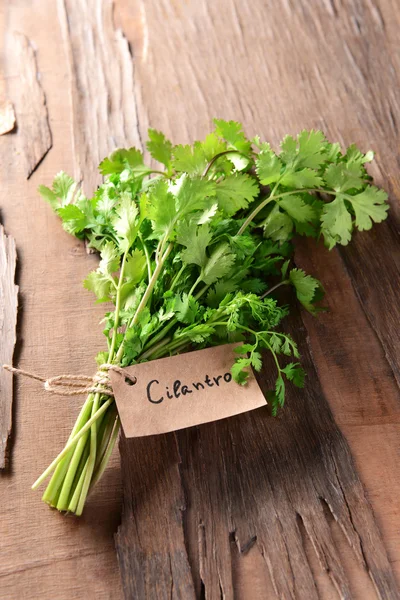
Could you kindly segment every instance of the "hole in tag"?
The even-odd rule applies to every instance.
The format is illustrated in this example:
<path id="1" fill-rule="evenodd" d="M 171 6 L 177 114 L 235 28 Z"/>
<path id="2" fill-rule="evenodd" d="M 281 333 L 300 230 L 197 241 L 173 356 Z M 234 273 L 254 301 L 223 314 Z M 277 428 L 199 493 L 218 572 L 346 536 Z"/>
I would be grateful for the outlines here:
<path id="1" fill-rule="evenodd" d="M 131 378 L 127 377 L 125 377 L 125 383 L 130 386 L 136 385 L 137 379 L 136 377 Z"/>

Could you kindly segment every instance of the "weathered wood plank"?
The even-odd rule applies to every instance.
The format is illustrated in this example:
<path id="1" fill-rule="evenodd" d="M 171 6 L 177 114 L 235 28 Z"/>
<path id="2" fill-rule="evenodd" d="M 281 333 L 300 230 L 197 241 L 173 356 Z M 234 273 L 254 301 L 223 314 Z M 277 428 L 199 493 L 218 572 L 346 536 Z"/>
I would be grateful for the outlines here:
<path id="1" fill-rule="evenodd" d="M 358 235 L 355 245 L 341 252 L 344 263 L 350 275 L 361 305 L 385 352 L 387 359 L 400 387 L 400 326 L 400 239 L 397 224 L 392 217 L 387 225 L 372 232 L 368 240 Z M 360 264 L 366 266 L 360 269 Z"/>
<path id="2" fill-rule="evenodd" d="M 73 174 L 73 162 L 69 71 L 58 18 L 57 3 L 47 0 L 29 5 L 23 0 L 0 5 L 0 37 L 4 40 L 2 62 L 6 96 L 17 108 L 22 91 L 19 79 L 15 75 L 15 62 L 13 32 L 17 28 L 35 43 L 38 70 L 46 97 L 54 145 L 31 178 L 27 180 L 19 132 L 0 137 L 1 218 L 7 230 L 15 235 L 18 252 L 21 322 L 18 338 L 18 367 L 44 373 L 81 372 L 92 373 L 95 368 L 93 357 L 104 345 L 100 322 L 104 308 L 95 305 L 91 296 L 82 286 L 82 281 L 97 262 L 97 258 L 86 254 L 84 246 L 61 229 L 59 220 L 38 194 L 36 189 L 40 183 L 50 184 L 55 174 L 62 169 Z M 107 473 L 90 500 L 91 509 L 80 519 L 68 518 L 50 510 L 41 500 L 41 491 L 34 493 L 30 486 L 44 468 L 62 448 L 77 415 L 82 399 L 51 399 L 36 382 L 15 379 L 16 409 L 15 413 L 11 471 L 0 477 L 0 597 L 8 600 L 39 598 L 43 600 L 93 598 L 100 600 L 120 600 L 122 593 L 113 537 L 120 519 L 121 493 L 119 459 L 117 451 Z"/>
<path id="3" fill-rule="evenodd" d="M 14 238 L 5 234 L 4 228 L 0 223 L 0 336 L 1 342 L 0 347 L 0 469 L 4 469 L 7 465 L 7 454 L 12 425 L 13 387 L 13 375 L 1 368 L 2 364 L 12 364 L 12 360 L 16 341 L 16 334 L 18 299 L 18 288 L 15 284 L 15 275 L 17 255 Z"/>
<path id="4" fill-rule="evenodd" d="M 42 88 L 34 49 L 30 40 L 22 33 L 14 31 L 12 43 L 12 51 L 14 56 L 16 73 L 19 79 L 20 91 L 16 100 L 16 108 L 18 116 L 18 135 L 21 141 L 20 146 L 25 165 L 26 178 L 29 178 L 52 147 L 52 137 L 49 122 L 45 95 Z"/>
<path id="5" fill-rule="evenodd" d="M 75 178 L 79 181 L 84 181 L 83 186 L 86 192 L 92 194 L 101 180 L 98 168 L 100 161 L 113 150 L 119 147 L 141 146 L 135 101 L 135 90 L 133 77 L 134 67 L 128 43 L 121 30 L 115 28 L 113 20 L 113 0 L 60 0 L 59 5 L 59 17 L 67 53 L 71 84 L 73 141 L 73 151 L 75 166 Z"/>
<path id="6" fill-rule="evenodd" d="M 190 600 L 195 598 L 193 581 L 186 551 L 183 530 L 183 514 L 186 508 L 179 469 L 180 458 L 174 434 L 128 440 L 122 435 L 120 445 L 123 486 L 123 502 L 122 521 L 116 536 L 116 544 L 125 598 L 153 598 L 169 600 Z"/>
<path id="7" fill-rule="evenodd" d="M 240 549 L 244 552 L 256 541 L 268 567 L 277 597 L 319 598 L 301 538 L 298 521 L 299 517 L 318 555 L 321 567 L 329 574 L 342 598 L 351 598 L 344 564 L 332 540 L 329 526 L 323 509 L 326 504 L 344 532 L 358 561 L 370 574 L 381 598 L 397 598 L 398 594 L 384 548 L 345 440 L 337 428 L 319 385 L 307 344 L 304 340 L 300 345 L 308 376 L 306 391 L 290 390 L 287 407 L 279 418 L 272 419 L 265 408 L 218 423 L 179 433 L 185 487 L 188 493 L 189 517 L 202 525 L 199 542 L 208 548 L 205 562 L 203 556 L 191 556 L 193 570 L 201 569 L 203 583 L 210 598 L 218 598 L 220 586 L 226 599 L 233 597 L 229 534 L 233 534 Z M 292 318 L 289 329 L 300 342 L 302 326 L 300 319 Z M 270 383 L 267 369 L 262 378 L 265 387 Z"/>

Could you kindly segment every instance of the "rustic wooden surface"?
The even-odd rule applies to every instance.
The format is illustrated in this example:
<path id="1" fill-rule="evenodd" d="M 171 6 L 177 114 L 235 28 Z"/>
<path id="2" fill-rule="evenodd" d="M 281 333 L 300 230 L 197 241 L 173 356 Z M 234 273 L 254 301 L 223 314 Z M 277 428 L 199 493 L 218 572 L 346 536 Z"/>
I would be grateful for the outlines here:
<path id="1" fill-rule="evenodd" d="M 130 597 L 191 598 L 251 598 L 313 598 L 377 598 L 363 563 L 367 565 L 382 598 L 396 597 L 389 564 L 400 582 L 400 494 L 399 303 L 399 249 L 397 234 L 400 217 L 398 143 L 400 58 L 397 47 L 400 11 L 395 0 L 353 0 L 237 2 L 115 0 L 71 0 L 26 2 L 17 0 L 0 5 L 0 29 L 3 42 L 0 93 L 15 105 L 17 130 L 0 138 L 1 216 L 6 230 L 16 238 L 20 267 L 21 310 L 17 357 L 19 366 L 48 374 L 93 370 L 93 356 L 102 346 L 101 328 L 97 325 L 102 313 L 80 284 L 97 259 L 66 234 L 35 191 L 38 183 L 47 183 L 60 168 L 84 178 L 87 189 L 95 185 L 97 160 L 118 144 L 143 146 L 148 125 L 162 130 L 176 142 L 187 143 L 209 131 L 212 116 L 242 120 L 249 135 L 259 133 L 276 144 L 283 135 L 308 127 L 322 127 L 330 138 L 374 148 L 378 157 L 371 174 L 391 193 L 391 219 L 340 252 L 314 251 L 313 244 L 299 244 L 296 261 L 324 281 L 330 312 L 317 319 L 302 314 L 289 325 L 310 336 L 303 349 L 310 379 L 306 395 L 293 395 L 282 417 L 275 421 L 251 414 L 148 442 L 122 442 L 136 474 L 125 489 L 125 517 L 117 539 L 122 573 Z M 10 472 L 0 476 L 0 599 L 123 598 L 113 540 L 120 518 L 121 487 L 117 455 L 80 521 L 51 513 L 28 488 L 60 447 L 60 434 L 67 437 L 80 401 L 48 398 L 34 382 L 17 380 L 15 441 Z M 30 111 L 25 111 L 27 93 L 15 48 L 17 30 L 30 54 L 31 83 L 37 84 Z M 325 397 L 349 445 L 376 519 L 374 523 L 343 438 L 333 424 Z M 23 122 L 31 123 L 32 110 L 39 110 L 37 139 L 27 139 Z M 299 442 L 308 453 L 306 464 L 300 462 Z M 136 522 L 125 520 L 130 508 L 135 508 Z M 141 577 L 130 583 L 130 575 L 141 570 Z M 382 533 L 388 564 L 375 524 Z M 296 485 L 286 485 L 288 471 Z M 52 142 L 53 148 L 34 171 Z M 327 434 L 320 443 L 321 426 Z"/>

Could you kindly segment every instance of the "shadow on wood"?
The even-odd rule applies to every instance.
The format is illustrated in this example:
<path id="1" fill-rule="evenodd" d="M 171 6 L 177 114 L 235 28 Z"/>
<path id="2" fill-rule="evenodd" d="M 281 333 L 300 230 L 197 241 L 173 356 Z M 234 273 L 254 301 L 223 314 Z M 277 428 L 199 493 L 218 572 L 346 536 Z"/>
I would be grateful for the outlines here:
<path id="1" fill-rule="evenodd" d="M 304 542 L 305 531 L 317 555 L 320 569 L 327 572 L 341 598 L 351 598 L 351 591 L 342 557 L 332 537 L 327 508 L 342 530 L 359 565 L 370 575 L 380 599 L 398 598 L 391 569 L 373 515 L 357 473 L 346 441 L 335 423 L 321 389 L 309 351 L 301 318 L 295 315 L 286 326 L 299 343 L 308 377 L 305 390 L 290 389 L 286 406 L 279 418 L 272 418 L 266 407 L 225 420 L 177 432 L 177 448 L 173 435 L 121 441 L 122 477 L 125 483 L 123 518 L 116 540 L 126 598 L 195 598 L 205 593 L 207 598 L 234 598 L 231 539 L 233 535 L 240 553 L 246 553 L 255 543 L 263 557 L 278 598 L 318 598 L 319 594 Z M 261 384 L 265 390 L 273 383 L 272 368 L 267 365 L 261 376 Z M 182 496 L 181 483 L 186 495 L 185 503 Z"/>

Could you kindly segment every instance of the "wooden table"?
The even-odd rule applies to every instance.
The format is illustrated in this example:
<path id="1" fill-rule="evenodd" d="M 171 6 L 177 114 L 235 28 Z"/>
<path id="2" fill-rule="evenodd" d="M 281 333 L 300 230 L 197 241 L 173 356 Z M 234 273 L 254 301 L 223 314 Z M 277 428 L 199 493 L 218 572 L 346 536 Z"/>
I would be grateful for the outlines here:
<path id="1" fill-rule="evenodd" d="M 0 5 L 0 25 L 3 42 L 1 96 L 14 104 L 18 129 L 1 137 L 1 222 L 17 242 L 20 295 L 18 342 L 13 361 L 21 367 L 51 375 L 93 371 L 93 356 L 104 346 L 99 325 L 103 307 L 95 306 L 80 282 L 98 259 L 65 232 L 36 192 L 39 182 L 48 184 L 61 168 L 83 180 L 86 191 L 98 184 L 96 165 L 114 146 L 144 145 L 148 125 L 164 131 L 175 143 L 187 143 L 208 133 L 213 116 L 241 120 L 249 136 L 260 134 L 276 145 L 283 135 L 307 128 L 322 128 L 330 139 L 377 151 L 371 173 L 390 193 L 392 208 L 389 221 L 356 238 L 351 246 L 330 253 L 299 242 L 296 261 L 324 282 L 330 312 L 317 318 L 297 314 L 288 324 L 301 344 L 309 377 L 306 392 L 289 396 L 288 405 L 279 419 L 253 414 L 155 439 L 124 444 L 125 472 L 131 472 L 125 487 L 125 516 L 117 540 L 126 598 L 236 598 L 248 600 L 283 598 L 399 598 L 392 572 L 400 583 L 399 245 L 397 235 L 400 216 L 398 159 L 400 62 L 399 46 L 400 8 L 395 0 L 279 0 L 244 2 L 195 0 L 62 0 L 12 1 Z M 10 467 L 0 475 L 0 599 L 121 599 L 123 595 L 113 537 L 120 521 L 121 485 L 118 452 L 80 520 L 51 513 L 29 486 L 57 452 L 73 423 L 80 400 L 48 397 L 35 381 L 16 379 Z M 345 439 L 349 445 L 367 496 L 357 478 Z M 340 429 L 336 429 L 328 404 Z"/>

